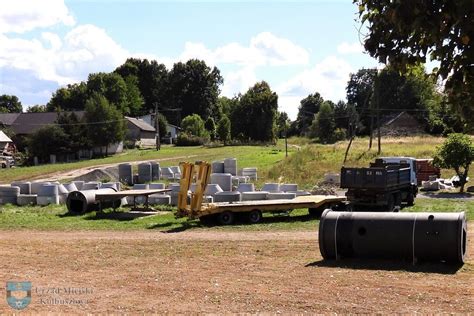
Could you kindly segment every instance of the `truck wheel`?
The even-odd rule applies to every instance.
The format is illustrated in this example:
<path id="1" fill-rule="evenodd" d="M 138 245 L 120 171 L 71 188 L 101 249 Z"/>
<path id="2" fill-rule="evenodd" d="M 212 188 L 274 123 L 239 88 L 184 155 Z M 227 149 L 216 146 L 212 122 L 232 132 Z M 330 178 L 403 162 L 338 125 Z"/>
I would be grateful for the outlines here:
<path id="1" fill-rule="evenodd" d="M 233 213 L 229 211 L 225 211 L 223 212 L 218 214 L 217 217 L 219 224 L 224 225 L 231 225 L 234 221 L 234 213 Z"/>
<path id="2" fill-rule="evenodd" d="M 414 198 L 415 200 L 413 193 L 411 193 L 411 192 L 407 194 L 407 198 L 406 201 L 408 206 L 413 206 L 414 204 Z"/>
<path id="3" fill-rule="evenodd" d="M 247 218 L 248 222 L 252 224 L 254 224 L 260 222 L 262 218 L 262 214 L 260 210 L 253 210 L 249 212 L 248 211 Z"/>
<path id="4" fill-rule="evenodd" d="M 394 204 L 395 204 L 393 195 L 389 195 L 388 198 L 386 207 L 386 211 L 391 212 L 392 212 L 394 208 Z"/>
<path id="5" fill-rule="evenodd" d="M 312 216 L 317 217 L 315 218 L 320 218 L 324 210 L 324 208 L 308 208 L 308 213 Z"/>

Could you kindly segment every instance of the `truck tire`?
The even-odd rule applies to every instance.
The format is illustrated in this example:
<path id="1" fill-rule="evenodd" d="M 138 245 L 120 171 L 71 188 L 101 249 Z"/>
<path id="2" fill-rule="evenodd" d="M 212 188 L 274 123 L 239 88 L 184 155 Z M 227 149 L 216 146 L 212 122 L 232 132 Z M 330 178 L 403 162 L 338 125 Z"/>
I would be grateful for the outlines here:
<path id="1" fill-rule="evenodd" d="M 387 204 L 385 208 L 385 210 L 389 212 L 393 212 L 393 211 L 395 204 L 394 197 L 391 193 L 388 197 Z"/>
<path id="2" fill-rule="evenodd" d="M 308 208 L 308 211 L 309 215 L 313 216 L 317 218 L 320 218 L 324 210 L 324 208 Z"/>
<path id="3" fill-rule="evenodd" d="M 402 202 L 401 194 L 402 193 L 398 192 L 394 194 L 394 206 L 392 211 L 395 212 L 399 212 L 401 207 L 401 200 Z"/>
<path id="4" fill-rule="evenodd" d="M 217 217 L 218 223 L 222 225 L 229 225 L 233 224 L 235 218 L 234 213 L 233 213 L 230 211 L 225 211 L 223 212 L 218 214 Z"/>
<path id="5" fill-rule="evenodd" d="M 259 210 L 255 209 L 247 213 L 247 221 L 252 224 L 255 224 L 260 222 L 262 218 L 262 212 Z"/>
<path id="6" fill-rule="evenodd" d="M 407 195 L 406 202 L 408 206 L 413 206 L 414 204 L 414 199 L 415 201 L 414 194 L 411 192 L 410 191 Z"/>

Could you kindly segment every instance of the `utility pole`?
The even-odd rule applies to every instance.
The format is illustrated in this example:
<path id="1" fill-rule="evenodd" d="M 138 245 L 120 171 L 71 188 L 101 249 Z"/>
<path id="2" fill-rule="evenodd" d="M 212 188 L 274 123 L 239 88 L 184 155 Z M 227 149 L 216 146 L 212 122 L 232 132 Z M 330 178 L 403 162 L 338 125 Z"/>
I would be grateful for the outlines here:
<path id="1" fill-rule="evenodd" d="M 285 121 L 284 125 L 285 123 L 285 149 L 286 157 L 288 157 L 288 150 L 287 135 L 288 125 L 287 127 L 287 122 Z"/>
<path id="2" fill-rule="evenodd" d="M 159 103 L 155 102 L 155 121 L 156 139 L 156 149 L 158 152 L 161 148 L 160 137 L 159 126 L 158 109 L 158 104 Z"/>

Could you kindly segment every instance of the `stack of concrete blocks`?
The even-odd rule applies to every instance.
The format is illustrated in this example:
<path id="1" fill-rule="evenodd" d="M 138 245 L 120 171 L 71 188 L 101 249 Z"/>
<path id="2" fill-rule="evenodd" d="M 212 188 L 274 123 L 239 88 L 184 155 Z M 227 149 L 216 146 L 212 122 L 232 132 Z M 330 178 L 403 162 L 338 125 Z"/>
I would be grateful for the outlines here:
<path id="1" fill-rule="evenodd" d="M 128 185 L 133 185 L 133 176 L 132 165 L 129 163 L 122 163 L 124 164 L 119 164 L 118 168 L 119 172 L 119 181 Z"/>
<path id="2" fill-rule="evenodd" d="M 152 172 L 152 181 L 155 181 L 160 180 L 161 176 L 161 170 L 160 165 L 159 163 L 154 161 L 150 161 Z"/>
<path id="3" fill-rule="evenodd" d="M 105 182 L 107 183 L 102 183 L 100 188 L 103 189 L 107 188 L 111 188 L 115 190 L 116 192 L 121 191 L 121 183 L 119 182 Z"/>
<path id="4" fill-rule="evenodd" d="M 146 162 L 138 164 L 138 182 L 139 184 L 148 183 L 152 181 L 152 167 L 150 162 Z"/>
<path id="5" fill-rule="evenodd" d="M 171 196 L 168 194 L 163 193 L 159 193 L 157 194 L 153 194 L 149 196 L 149 202 L 150 204 L 159 205 L 170 205 L 171 203 Z M 154 190 L 159 189 L 157 190 L 165 189 L 165 184 L 163 183 L 150 183 L 149 188 Z"/>
<path id="6" fill-rule="evenodd" d="M 214 173 L 225 173 L 224 170 L 224 162 L 222 161 L 215 161 L 211 163 L 211 172 Z"/>
<path id="7" fill-rule="evenodd" d="M 224 173 L 228 173 L 232 175 L 233 176 L 237 176 L 237 159 L 235 158 L 227 158 L 225 159 L 224 160 Z"/>
<path id="8" fill-rule="evenodd" d="M 269 193 L 268 191 L 248 191 L 242 193 L 241 196 L 242 201 L 249 201 L 266 200 Z"/>
<path id="9" fill-rule="evenodd" d="M 255 187 L 253 183 L 242 183 L 237 187 L 237 191 L 241 192 L 242 193 L 249 192 L 253 192 L 255 191 Z"/>
<path id="10" fill-rule="evenodd" d="M 5 204 L 17 204 L 17 200 L 19 195 L 20 195 L 20 188 L 16 186 L 0 186 L 0 205 Z"/>
<path id="11" fill-rule="evenodd" d="M 178 183 L 171 183 L 168 185 L 168 189 L 171 189 L 170 196 L 171 197 L 170 202 L 171 205 L 176 206 L 178 205 L 178 195 L 180 191 L 180 184 Z"/>
<path id="12" fill-rule="evenodd" d="M 97 181 L 92 181 L 84 183 L 81 189 L 81 191 L 92 190 L 97 190 L 101 188 L 102 183 Z"/>
<path id="13" fill-rule="evenodd" d="M 22 206 L 31 205 L 35 205 L 36 203 L 36 195 L 32 194 L 31 193 L 31 183 L 29 182 L 15 182 L 11 183 L 11 187 L 16 187 L 20 188 L 20 193 L 17 198 L 17 205 Z"/>
<path id="14" fill-rule="evenodd" d="M 38 191 L 37 200 L 37 204 L 41 206 L 45 206 L 47 205 L 54 204 L 55 205 L 60 204 L 60 200 L 58 184 L 54 183 L 52 184 L 45 184 L 40 187 Z"/>
<path id="15" fill-rule="evenodd" d="M 228 173 L 212 173 L 210 176 L 210 183 L 213 184 L 218 184 L 223 191 L 232 191 L 232 174 Z"/>
<path id="16" fill-rule="evenodd" d="M 203 192 L 203 203 L 212 203 L 214 200 L 212 195 L 206 194 L 207 190 L 207 186 L 205 192 Z M 196 191 L 197 185 L 194 183 L 192 183 L 190 187 L 190 193 L 195 193 Z"/>

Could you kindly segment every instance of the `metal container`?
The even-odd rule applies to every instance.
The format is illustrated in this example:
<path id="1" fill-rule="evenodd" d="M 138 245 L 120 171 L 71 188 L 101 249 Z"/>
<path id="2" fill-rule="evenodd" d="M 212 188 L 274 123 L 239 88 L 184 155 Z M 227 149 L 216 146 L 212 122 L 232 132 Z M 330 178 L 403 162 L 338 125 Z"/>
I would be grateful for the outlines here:
<path id="1" fill-rule="evenodd" d="M 319 227 L 319 246 L 321 254 L 325 259 L 337 259 L 353 257 L 362 258 L 384 258 L 402 260 L 411 260 L 415 263 L 419 261 L 432 261 L 437 262 L 441 261 L 463 263 L 466 254 L 467 230 L 465 212 L 453 213 L 390 213 L 368 212 L 353 213 L 347 212 L 336 212 L 328 209 L 323 212 Z"/>

